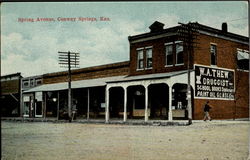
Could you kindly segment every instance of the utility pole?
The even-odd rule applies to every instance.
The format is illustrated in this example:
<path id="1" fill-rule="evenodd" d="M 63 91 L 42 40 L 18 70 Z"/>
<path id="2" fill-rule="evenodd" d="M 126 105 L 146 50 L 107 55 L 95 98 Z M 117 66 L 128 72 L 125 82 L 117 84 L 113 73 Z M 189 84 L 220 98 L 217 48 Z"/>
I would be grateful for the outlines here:
<path id="1" fill-rule="evenodd" d="M 198 38 L 196 33 L 198 33 L 197 31 L 198 27 L 197 23 L 193 23 L 189 22 L 188 24 L 184 24 L 179 22 L 178 24 L 181 24 L 180 28 L 178 32 L 179 32 L 179 37 L 182 41 L 183 39 L 183 44 L 187 49 L 187 60 L 188 58 L 187 65 L 187 74 L 188 78 L 187 83 L 187 97 L 188 105 L 187 103 L 188 115 L 188 124 L 192 124 L 192 105 L 191 92 L 190 75 L 191 71 L 190 64 L 194 64 L 190 62 L 194 59 L 191 59 L 193 56 L 194 43 L 197 43 L 193 41 Z"/>
<path id="2" fill-rule="evenodd" d="M 188 68 L 187 66 L 188 72 L 188 80 L 187 93 L 188 107 L 187 105 L 188 109 L 188 124 L 192 124 L 192 112 L 191 97 L 191 93 L 190 78 L 190 64 L 191 48 L 192 50 L 191 45 L 192 45 L 191 42 L 192 40 L 191 39 L 192 37 L 190 27 L 191 27 L 188 23 L 188 64 L 187 62 Z"/>
<path id="3" fill-rule="evenodd" d="M 72 101 L 71 84 L 71 68 L 78 68 L 79 66 L 79 53 L 74 53 L 69 51 L 67 52 L 60 52 L 59 50 L 58 54 L 59 52 L 59 64 L 63 66 L 61 67 L 65 67 L 65 64 L 68 69 L 68 112 L 69 122 L 71 122 L 72 112 Z"/>

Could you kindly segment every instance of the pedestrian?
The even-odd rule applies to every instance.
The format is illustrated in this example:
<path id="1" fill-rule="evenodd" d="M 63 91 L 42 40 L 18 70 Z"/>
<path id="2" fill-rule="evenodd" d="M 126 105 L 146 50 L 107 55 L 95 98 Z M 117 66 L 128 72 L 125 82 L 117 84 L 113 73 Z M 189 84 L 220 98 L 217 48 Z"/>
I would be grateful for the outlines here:
<path id="1" fill-rule="evenodd" d="M 209 102 L 208 100 L 204 106 L 204 119 L 202 120 L 206 121 L 207 119 L 211 121 L 212 120 L 209 114 L 209 111 L 211 108 L 209 104 Z"/>

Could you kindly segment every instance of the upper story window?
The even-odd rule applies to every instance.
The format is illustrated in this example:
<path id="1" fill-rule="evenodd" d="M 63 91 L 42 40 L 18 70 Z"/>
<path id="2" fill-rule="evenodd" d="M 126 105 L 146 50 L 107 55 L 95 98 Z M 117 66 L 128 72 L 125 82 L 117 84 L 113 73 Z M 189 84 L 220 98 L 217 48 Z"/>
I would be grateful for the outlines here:
<path id="1" fill-rule="evenodd" d="M 30 86 L 33 87 L 35 85 L 34 80 L 35 79 L 30 79 Z"/>
<path id="2" fill-rule="evenodd" d="M 140 48 L 138 48 L 137 51 L 137 70 L 150 69 L 152 69 L 153 58 L 152 53 L 152 46 L 148 46 L 150 47 Z"/>
<path id="3" fill-rule="evenodd" d="M 41 79 L 36 79 L 36 86 L 39 85 L 41 85 L 42 82 Z"/>
<path id="4" fill-rule="evenodd" d="M 173 43 L 169 43 L 165 44 L 166 46 L 166 66 L 172 66 L 173 64 Z"/>
<path id="5" fill-rule="evenodd" d="M 210 51 L 211 61 L 211 65 L 217 65 L 217 46 L 213 44 L 211 44 L 210 47 Z"/>
<path id="6" fill-rule="evenodd" d="M 143 69 L 144 67 L 144 59 L 143 50 L 141 49 L 139 50 L 137 50 L 137 69 Z"/>
<path id="7" fill-rule="evenodd" d="M 237 65 L 238 69 L 245 70 L 249 70 L 249 52 L 247 50 L 237 49 Z"/>
<path id="8" fill-rule="evenodd" d="M 25 80 L 24 82 L 23 80 L 23 87 L 25 88 L 29 87 L 29 80 Z"/>
<path id="9" fill-rule="evenodd" d="M 184 64 L 183 49 L 183 42 L 181 41 L 175 42 L 176 43 L 175 47 L 176 45 L 176 64 Z"/>
<path id="10" fill-rule="evenodd" d="M 152 48 L 147 48 L 146 51 L 146 68 L 152 68 Z"/>

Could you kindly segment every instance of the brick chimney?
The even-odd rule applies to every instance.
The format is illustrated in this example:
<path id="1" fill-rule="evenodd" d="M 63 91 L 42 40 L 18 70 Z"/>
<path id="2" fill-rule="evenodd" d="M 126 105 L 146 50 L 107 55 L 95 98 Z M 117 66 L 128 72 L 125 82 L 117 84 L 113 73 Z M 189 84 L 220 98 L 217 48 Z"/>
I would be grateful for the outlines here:
<path id="1" fill-rule="evenodd" d="M 227 23 L 225 22 L 223 23 L 222 24 L 222 31 L 223 33 L 227 33 L 228 31 Z"/>
<path id="2" fill-rule="evenodd" d="M 160 22 L 156 21 L 151 25 L 149 26 L 150 30 L 150 32 L 158 32 L 163 31 L 164 24 Z"/>

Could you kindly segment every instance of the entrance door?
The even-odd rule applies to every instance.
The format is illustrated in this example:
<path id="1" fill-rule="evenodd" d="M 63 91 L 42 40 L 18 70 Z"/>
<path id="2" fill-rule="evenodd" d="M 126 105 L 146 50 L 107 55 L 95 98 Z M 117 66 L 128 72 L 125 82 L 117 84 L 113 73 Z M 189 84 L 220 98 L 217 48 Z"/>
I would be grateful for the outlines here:
<path id="1" fill-rule="evenodd" d="M 42 117 L 42 102 L 41 101 L 37 101 L 35 104 L 35 117 Z"/>
<path id="2" fill-rule="evenodd" d="M 30 96 L 24 96 L 23 99 L 23 116 L 25 117 L 29 117 L 30 109 L 30 104 L 31 106 L 30 100 Z"/>
<path id="3" fill-rule="evenodd" d="M 36 92 L 35 95 L 35 117 L 42 117 L 43 114 L 42 109 L 42 92 Z"/>
<path id="4" fill-rule="evenodd" d="M 23 98 L 23 116 L 26 117 L 34 117 L 34 95 L 32 94 L 26 94 L 28 95 L 24 95 Z"/>

